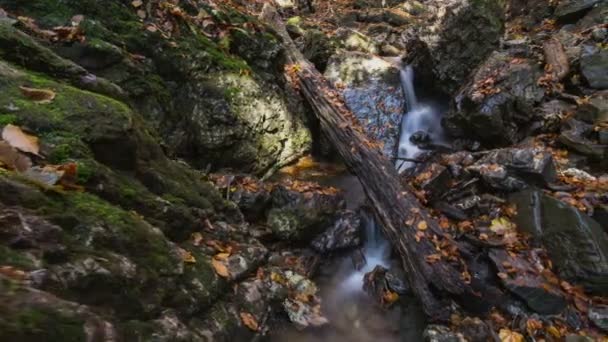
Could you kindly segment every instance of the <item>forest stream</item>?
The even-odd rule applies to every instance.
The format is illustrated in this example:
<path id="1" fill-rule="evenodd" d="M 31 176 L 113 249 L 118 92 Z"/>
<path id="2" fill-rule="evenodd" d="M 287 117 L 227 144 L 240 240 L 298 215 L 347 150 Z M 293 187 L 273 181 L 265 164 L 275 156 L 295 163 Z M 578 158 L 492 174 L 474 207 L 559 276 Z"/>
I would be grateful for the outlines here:
<path id="1" fill-rule="evenodd" d="M 407 341 L 608 342 L 608 0 L 0 0 L 0 342 L 263 342 L 388 342 Z"/>

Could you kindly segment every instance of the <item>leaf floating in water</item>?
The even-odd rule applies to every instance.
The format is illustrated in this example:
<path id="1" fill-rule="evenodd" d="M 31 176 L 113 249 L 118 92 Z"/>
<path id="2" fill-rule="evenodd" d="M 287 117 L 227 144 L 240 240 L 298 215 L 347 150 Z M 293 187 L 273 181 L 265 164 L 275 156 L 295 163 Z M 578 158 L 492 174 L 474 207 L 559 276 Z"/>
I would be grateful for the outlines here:
<path id="1" fill-rule="evenodd" d="M 257 321 L 253 315 L 247 312 L 240 312 L 240 317 L 244 325 L 253 331 L 258 331 L 259 329 L 259 325 Z"/>
<path id="2" fill-rule="evenodd" d="M 14 148 L 4 141 L 0 141 L 0 166 L 4 166 L 9 169 L 16 170 L 20 172 L 24 172 L 32 166 L 31 160 L 26 156 L 20 153 Z"/>
<path id="3" fill-rule="evenodd" d="M 40 104 L 47 104 L 53 101 L 57 94 L 51 90 L 47 89 L 41 89 L 31 88 L 23 86 L 19 87 L 24 96 L 33 101 Z"/>
<path id="4" fill-rule="evenodd" d="M 220 276 L 224 278 L 229 278 L 230 275 L 228 269 L 224 263 L 220 260 L 218 260 L 214 258 L 213 260 L 212 258 L 212 265 L 216 273 Z"/>
<path id="5" fill-rule="evenodd" d="M 30 153 L 37 155 L 39 154 L 39 141 L 38 137 L 27 134 L 22 131 L 20 127 L 9 124 L 4 127 L 2 134 L 2 138 L 11 146 L 23 152 Z"/>

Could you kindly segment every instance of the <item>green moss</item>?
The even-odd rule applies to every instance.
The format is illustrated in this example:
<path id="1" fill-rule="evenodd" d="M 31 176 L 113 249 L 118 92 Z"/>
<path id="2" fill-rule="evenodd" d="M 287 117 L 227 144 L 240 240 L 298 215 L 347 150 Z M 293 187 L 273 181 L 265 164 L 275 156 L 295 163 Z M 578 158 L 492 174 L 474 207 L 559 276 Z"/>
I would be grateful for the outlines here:
<path id="1" fill-rule="evenodd" d="M 16 251 L 6 246 L 0 245 L 0 265 L 7 265 L 16 267 L 25 270 L 32 270 L 36 268 L 36 266 L 32 260 L 23 254 Z"/>
<path id="2" fill-rule="evenodd" d="M 17 116 L 13 114 L 0 114 L 0 127 L 9 124 L 15 124 L 17 120 Z"/>
<path id="3" fill-rule="evenodd" d="M 17 312 L 12 313 L 0 319 L 0 340 L 5 341 L 25 341 L 23 342 L 46 341 L 79 342 L 86 340 L 86 335 L 84 329 L 84 322 L 81 318 L 67 316 L 58 311 L 45 308 L 35 308 L 27 307 L 21 309 Z"/>

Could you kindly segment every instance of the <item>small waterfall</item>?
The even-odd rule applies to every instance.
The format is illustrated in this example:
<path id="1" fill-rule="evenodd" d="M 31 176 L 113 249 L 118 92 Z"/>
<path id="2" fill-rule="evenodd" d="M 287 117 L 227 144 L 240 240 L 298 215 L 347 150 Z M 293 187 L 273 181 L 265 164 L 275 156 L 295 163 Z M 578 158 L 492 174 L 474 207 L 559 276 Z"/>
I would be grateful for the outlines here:
<path id="1" fill-rule="evenodd" d="M 374 218 L 370 215 L 365 215 L 365 232 L 363 250 L 363 254 L 365 258 L 365 265 L 359 270 L 354 270 L 351 274 L 347 276 L 342 284 L 343 289 L 347 293 L 357 292 L 362 291 L 363 277 L 364 279 L 365 274 L 371 271 L 378 265 L 388 267 L 390 252 L 390 243 L 385 239 L 377 225 Z"/>
<path id="2" fill-rule="evenodd" d="M 421 104 L 418 102 L 414 87 L 414 72 L 412 67 L 408 65 L 400 71 L 401 82 L 406 101 L 406 107 L 407 111 L 402 120 L 401 127 L 401 134 L 399 142 L 398 157 L 414 159 L 423 151 L 418 145 L 412 142 L 412 136 L 419 132 L 427 134 L 430 141 L 438 142 L 443 140 L 443 131 L 441 125 L 441 115 L 436 109 L 427 104 Z M 396 160 L 396 166 L 399 172 L 401 172 L 413 166 L 415 163 L 400 160 Z"/>

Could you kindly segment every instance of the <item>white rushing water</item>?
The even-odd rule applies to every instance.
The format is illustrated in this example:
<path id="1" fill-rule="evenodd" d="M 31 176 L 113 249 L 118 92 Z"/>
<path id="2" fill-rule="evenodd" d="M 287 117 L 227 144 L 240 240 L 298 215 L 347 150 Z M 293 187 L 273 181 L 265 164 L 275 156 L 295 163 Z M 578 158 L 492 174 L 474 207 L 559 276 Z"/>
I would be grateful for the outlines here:
<path id="1" fill-rule="evenodd" d="M 341 290 L 343 290 L 345 294 L 362 291 L 363 280 L 366 273 L 370 272 L 378 265 L 388 268 L 390 257 L 390 243 L 383 237 L 372 216 L 364 216 L 365 224 L 365 232 L 363 249 L 363 253 L 365 260 L 365 264 L 361 269 L 352 271 L 352 273 L 346 277 L 341 285 Z"/>
<path id="2" fill-rule="evenodd" d="M 439 142 L 443 140 L 443 130 L 441 126 L 441 113 L 431 105 L 418 102 L 414 87 L 414 72 L 412 66 L 407 66 L 400 71 L 401 84 L 405 95 L 407 111 L 403 117 L 401 125 L 401 135 L 399 140 L 398 157 L 401 158 L 415 159 L 422 151 L 419 147 L 410 140 L 413 135 L 418 132 L 424 132 L 428 134 L 432 142 Z M 396 168 L 401 172 L 409 168 L 415 164 L 401 160 L 396 160 Z"/>

